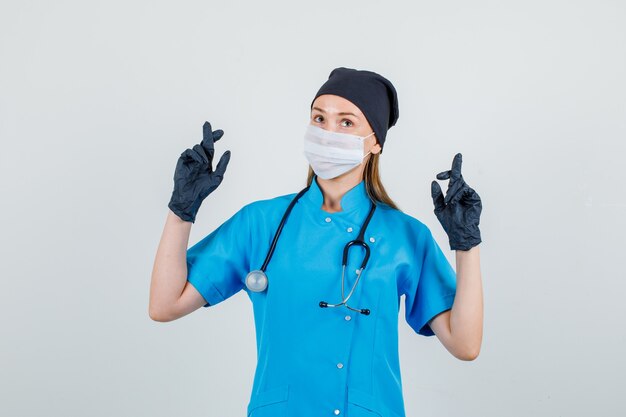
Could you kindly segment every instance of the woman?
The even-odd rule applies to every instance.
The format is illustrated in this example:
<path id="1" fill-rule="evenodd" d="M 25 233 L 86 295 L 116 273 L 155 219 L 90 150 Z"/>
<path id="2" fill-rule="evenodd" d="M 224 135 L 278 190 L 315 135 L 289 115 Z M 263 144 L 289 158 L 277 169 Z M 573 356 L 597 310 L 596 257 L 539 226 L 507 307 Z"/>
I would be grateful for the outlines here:
<path id="1" fill-rule="evenodd" d="M 456 250 L 456 274 L 425 224 L 399 210 L 385 191 L 379 178 L 378 165 L 388 130 L 398 119 L 397 91 L 387 79 L 373 72 L 342 67 L 334 69 L 311 103 L 311 118 L 304 137 L 304 153 L 310 164 L 307 185 L 301 192 L 249 203 L 203 239 L 186 251 L 190 229 L 202 200 L 221 183 L 231 153 L 226 150 L 213 172 L 214 142 L 222 138 L 223 130 L 212 131 L 210 123 L 205 123 L 203 142 L 183 152 L 178 162 L 168 217 L 153 269 L 149 315 L 157 321 L 171 321 L 202 307 L 213 306 L 244 289 L 254 306 L 258 361 L 248 408 L 248 417 L 317 416 L 331 415 L 405 417 L 398 352 L 398 316 L 401 294 L 405 295 L 405 320 L 419 335 L 436 336 L 457 359 L 472 360 L 478 356 L 482 338 L 482 294 L 478 246 L 481 241 L 478 225 L 482 206 L 478 194 L 465 183 L 461 174 L 461 154 L 455 156 L 451 170 L 438 174 L 437 179 L 451 179 L 445 199 L 436 181 L 431 184 L 435 213 L 448 235 L 451 249 Z"/>

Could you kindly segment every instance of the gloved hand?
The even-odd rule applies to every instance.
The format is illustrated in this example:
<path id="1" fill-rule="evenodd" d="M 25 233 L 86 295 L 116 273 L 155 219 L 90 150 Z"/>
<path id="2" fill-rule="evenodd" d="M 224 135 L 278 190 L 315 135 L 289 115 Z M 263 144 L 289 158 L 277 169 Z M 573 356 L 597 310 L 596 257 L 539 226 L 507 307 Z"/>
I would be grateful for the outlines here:
<path id="1" fill-rule="evenodd" d="M 183 220 L 194 223 L 197 212 L 203 200 L 218 187 L 221 182 L 230 158 L 230 150 L 225 151 L 217 165 L 215 171 L 211 168 L 214 154 L 214 143 L 222 137 L 224 132 L 220 129 L 212 132 L 211 125 L 208 121 L 203 124 L 203 139 L 201 144 L 197 144 L 191 149 L 187 149 L 179 156 L 174 175 L 174 187 L 168 207 Z"/>
<path id="2" fill-rule="evenodd" d="M 435 177 L 440 180 L 450 179 L 446 195 L 444 199 L 440 186 L 435 180 L 431 184 L 431 193 L 435 207 L 434 212 L 448 235 L 451 250 L 468 250 L 482 242 L 479 227 L 479 219 L 482 208 L 481 200 L 478 194 L 466 184 L 461 174 L 462 155 L 458 152 L 454 157 L 451 170 L 441 172 Z"/>

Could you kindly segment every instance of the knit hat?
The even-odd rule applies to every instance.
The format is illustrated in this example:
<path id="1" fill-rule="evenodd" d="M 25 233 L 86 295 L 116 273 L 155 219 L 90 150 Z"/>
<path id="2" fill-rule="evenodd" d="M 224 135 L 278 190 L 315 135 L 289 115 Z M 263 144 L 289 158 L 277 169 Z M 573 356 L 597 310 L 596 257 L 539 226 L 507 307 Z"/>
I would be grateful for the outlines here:
<path id="1" fill-rule="evenodd" d="M 399 116 L 397 93 L 392 83 L 384 77 L 374 72 L 343 67 L 338 67 L 331 71 L 328 79 L 320 88 L 311 103 L 311 109 L 316 98 L 321 95 L 328 94 L 340 96 L 350 101 L 360 109 L 367 119 L 374 131 L 382 150 L 386 137 L 387 130 L 395 124 Z"/>

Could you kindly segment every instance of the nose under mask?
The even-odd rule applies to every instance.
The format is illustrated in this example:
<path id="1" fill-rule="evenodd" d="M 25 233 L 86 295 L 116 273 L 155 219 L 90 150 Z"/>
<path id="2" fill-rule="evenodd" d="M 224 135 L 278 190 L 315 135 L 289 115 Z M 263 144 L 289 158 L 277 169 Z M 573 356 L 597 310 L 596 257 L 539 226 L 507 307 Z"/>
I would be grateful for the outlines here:
<path id="1" fill-rule="evenodd" d="M 372 152 L 370 151 L 364 154 L 365 139 L 376 132 L 373 132 L 364 137 L 350 134 L 328 131 L 316 126 L 308 124 L 304 136 L 304 154 L 316 175 L 323 179 L 329 179 L 334 178 L 352 169 L 362 163 L 363 159 Z"/>

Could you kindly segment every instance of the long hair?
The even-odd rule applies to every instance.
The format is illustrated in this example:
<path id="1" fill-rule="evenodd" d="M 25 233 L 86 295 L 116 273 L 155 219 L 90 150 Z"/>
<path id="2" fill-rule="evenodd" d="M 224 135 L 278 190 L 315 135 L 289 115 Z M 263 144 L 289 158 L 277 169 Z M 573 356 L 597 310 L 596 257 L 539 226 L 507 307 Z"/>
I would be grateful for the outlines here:
<path id="1" fill-rule="evenodd" d="M 380 179 L 379 168 L 379 161 L 380 153 L 375 154 L 371 154 L 366 163 L 363 173 L 363 179 L 365 182 L 365 187 L 368 195 L 374 202 L 385 204 L 397 210 L 401 211 L 391 198 L 388 195 Z M 311 186 L 315 173 L 309 164 L 309 166 L 306 185 Z"/>

